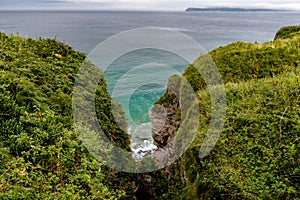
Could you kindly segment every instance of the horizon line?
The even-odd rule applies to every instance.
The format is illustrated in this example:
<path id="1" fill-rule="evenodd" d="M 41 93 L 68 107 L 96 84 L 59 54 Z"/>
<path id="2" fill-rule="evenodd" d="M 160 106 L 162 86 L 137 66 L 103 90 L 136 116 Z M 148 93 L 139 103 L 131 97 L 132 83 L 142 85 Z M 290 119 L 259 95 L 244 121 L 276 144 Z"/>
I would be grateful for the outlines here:
<path id="1" fill-rule="evenodd" d="M 19 8 L 0 8 L 0 12 L 3 11 L 91 11 L 106 12 L 104 11 L 111 12 L 186 12 L 187 8 L 206 9 L 220 9 L 224 8 L 233 9 L 258 9 L 282 12 L 300 12 L 300 8 L 298 9 L 286 9 L 272 8 L 252 7 L 228 7 L 224 6 L 216 7 L 196 7 L 190 6 L 192 7 L 186 7 L 186 8 L 182 10 L 177 9 L 172 10 L 158 9 L 129 9 L 131 8 L 125 9 L 104 9 L 98 8 L 100 9 L 94 8 L 90 8 L 92 9 L 86 8 L 54 8 L 56 7 L 49 8 L 41 7 L 23 8 L 25 7 Z M 209 12 L 218 12 L 216 11 L 206 11 Z M 227 12 L 229 11 L 225 11 L 223 12 Z M 239 11 L 242 12 L 244 11 Z M 264 12 L 266 11 L 261 11 Z"/>

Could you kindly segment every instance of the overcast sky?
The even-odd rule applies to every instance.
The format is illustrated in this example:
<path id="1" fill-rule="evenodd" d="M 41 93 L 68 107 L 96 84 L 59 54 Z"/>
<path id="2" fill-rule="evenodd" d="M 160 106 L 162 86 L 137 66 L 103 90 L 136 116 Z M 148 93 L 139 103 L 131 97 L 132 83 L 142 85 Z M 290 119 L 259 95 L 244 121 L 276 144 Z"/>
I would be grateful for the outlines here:
<path id="1" fill-rule="evenodd" d="M 233 7 L 261 8 L 284 9 L 289 9 L 300 10 L 300 0 L 233 0 L 0 0 L 0 9 L 56 9 L 54 10 L 63 9 L 70 9 L 113 10 L 160 10 L 181 11 L 188 7 L 218 7 L 222 6 Z"/>

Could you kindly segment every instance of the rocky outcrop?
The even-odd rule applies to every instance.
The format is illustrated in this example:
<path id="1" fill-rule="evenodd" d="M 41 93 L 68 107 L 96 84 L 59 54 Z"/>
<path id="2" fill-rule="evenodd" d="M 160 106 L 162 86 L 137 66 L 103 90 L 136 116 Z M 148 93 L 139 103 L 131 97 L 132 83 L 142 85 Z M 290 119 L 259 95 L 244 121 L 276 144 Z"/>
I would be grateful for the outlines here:
<path id="1" fill-rule="evenodd" d="M 187 81 L 186 79 L 179 76 L 172 76 L 169 81 L 166 93 L 156 104 L 152 110 L 151 118 L 152 122 L 152 135 L 154 140 L 154 144 L 158 147 L 154 154 L 154 158 L 157 164 L 160 168 L 169 165 L 178 159 L 187 149 L 190 145 L 198 128 L 199 120 L 199 104 L 195 93 L 191 85 Z"/>
<path id="2" fill-rule="evenodd" d="M 151 119 L 152 123 L 152 134 L 154 141 L 154 145 L 155 145 L 160 148 L 162 148 L 166 146 L 171 142 L 175 135 L 178 128 L 176 125 L 178 122 L 176 124 L 176 113 L 179 107 L 179 102 L 174 93 L 168 93 L 170 94 L 166 94 L 172 99 L 172 103 L 167 107 L 163 107 L 163 106 L 159 104 L 156 104 L 152 111 Z"/>
<path id="3" fill-rule="evenodd" d="M 170 77 L 168 88 L 165 95 L 157 102 L 151 112 L 152 131 L 152 135 L 154 140 L 154 144 L 159 148 L 166 147 L 173 139 L 178 129 L 178 125 L 180 124 L 180 117 L 177 116 L 180 108 L 180 104 L 178 96 L 180 87 L 180 77 L 176 76 Z"/>
<path id="4" fill-rule="evenodd" d="M 153 156 L 159 168 L 170 164 L 175 161 L 172 157 L 174 154 L 174 142 L 173 140 L 176 135 L 181 120 L 180 117 L 180 106 L 179 93 L 181 81 L 181 77 L 177 76 L 172 76 L 169 81 L 166 93 L 155 105 L 151 112 L 152 134 L 154 141 L 153 143 L 158 147 Z"/>

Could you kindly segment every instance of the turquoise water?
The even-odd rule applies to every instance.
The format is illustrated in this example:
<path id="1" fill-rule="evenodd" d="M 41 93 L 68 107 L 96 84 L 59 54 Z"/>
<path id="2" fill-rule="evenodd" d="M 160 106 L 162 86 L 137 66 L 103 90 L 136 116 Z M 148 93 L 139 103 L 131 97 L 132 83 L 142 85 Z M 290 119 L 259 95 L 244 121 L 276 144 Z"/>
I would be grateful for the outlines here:
<path id="1" fill-rule="evenodd" d="M 174 74 L 181 74 L 188 64 L 186 60 L 178 56 L 166 51 L 155 49 L 142 49 L 134 51 L 122 56 L 116 60 L 106 69 L 104 74 L 107 81 L 109 93 L 115 100 L 121 104 L 127 115 L 130 124 L 138 125 L 150 122 L 149 112 L 154 103 L 164 94 L 168 81 L 169 77 Z"/>
<path id="2" fill-rule="evenodd" d="M 108 85 L 108 90 L 113 99 L 120 103 L 125 111 L 128 121 L 129 127 L 128 131 L 132 137 L 131 146 L 136 153 L 135 157 L 139 159 L 140 151 L 152 151 L 156 147 L 151 143 L 153 142 L 152 138 L 150 118 L 150 111 L 155 102 L 165 93 L 168 82 L 169 76 L 176 74 L 181 75 L 188 64 L 186 60 L 178 56 L 166 51 L 155 49 L 140 49 L 122 56 L 116 60 L 106 69 L 104 74 Z"/>

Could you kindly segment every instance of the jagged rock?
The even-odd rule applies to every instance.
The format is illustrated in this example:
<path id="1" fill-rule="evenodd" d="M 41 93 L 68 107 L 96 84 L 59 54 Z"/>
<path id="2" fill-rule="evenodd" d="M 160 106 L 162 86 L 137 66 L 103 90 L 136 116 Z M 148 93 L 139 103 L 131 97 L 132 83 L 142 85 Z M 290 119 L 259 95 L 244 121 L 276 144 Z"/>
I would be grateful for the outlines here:
<path id="1" fill-rule="evenodd" d="M 180 103 L 179 96 L 181 77 L 177 76 L 174 76 L 170 78 L 167 91 L 162 100 L 157 102 L 151 112 L 152 132 L 152 136 L 154 141 L 153 143 L 159 148 L 154 152 L 153 156 L 155 160 L 158 167 L 160 168 L 168 165 L 175 161 L 172 157 L 174 155 L 173 140 L 178 130 L 178 124 L 180 124 L 180 118 L 177 119 L 177 113 L 180 108 Z"/>
<path id="2" fill-rule="evenodd" d="M 181 120 L 176 118 L 176 113 L 180 108 L 180 104 L 178 96 L 180 88 L 180 84 L 181 78 L 177 76 L 173 76 L 170 80 L 165 98 L 159 103 L 155 105 L 151 112 L 152 132 L 152 136 L 154 140 L 154 145 L 160 148 L 167 146 L 173 139 L 178 129 L 177 123 Z"/>

